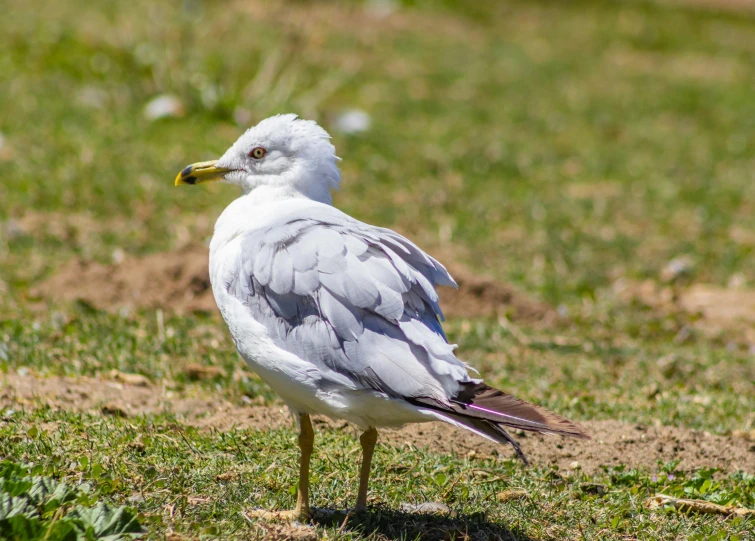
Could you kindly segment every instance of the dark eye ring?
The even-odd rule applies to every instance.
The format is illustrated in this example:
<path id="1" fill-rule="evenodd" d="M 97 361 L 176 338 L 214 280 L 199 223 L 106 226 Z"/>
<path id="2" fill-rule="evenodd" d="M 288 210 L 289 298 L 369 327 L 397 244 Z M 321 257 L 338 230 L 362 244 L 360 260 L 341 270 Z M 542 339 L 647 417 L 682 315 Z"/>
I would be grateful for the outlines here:
<path id="1" fill-rule="evenodd" d="M 258 160 L 263 158 L 266 155 L 267 151 L 262 147 L 256 147 L 249 152 L 249 156 L 253 158 Z"/>

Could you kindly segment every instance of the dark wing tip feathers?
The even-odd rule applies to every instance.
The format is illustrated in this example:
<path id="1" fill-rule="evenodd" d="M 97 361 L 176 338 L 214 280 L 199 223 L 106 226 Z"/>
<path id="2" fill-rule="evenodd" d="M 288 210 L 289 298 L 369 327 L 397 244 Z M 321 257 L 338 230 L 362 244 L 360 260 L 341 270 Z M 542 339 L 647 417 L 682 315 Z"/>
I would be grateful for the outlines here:
<path id="1" fill-rule="evenodd" d="M 495 426 L 505 433 L 499 425 L 522 430 L 587 439 L 591 437 L 584 428 L 573 422 L 546 409 L 527 402 L 485 384 L 471 382 L 462 384 L 460 392 L 448 403 L 444 404 L 430 398 L 420 397 L 412 398 L 410 402 L 462 418 L 475 421 L 480 420 Z M 507 433 L 505 440 L 511 440 Z"/>
<path id="2" fill-rule="evenodd" d="M 408 399 L 410 403 L 441 412 L 456 424 L 460 424 L 499 443 L 510 443 L 518 456 L 526 465 L 528 462 L 518 443 L 505 431 L 504 426 L 533 432 L 590 439 L 590 436 L 585 429 L 563 417 L 482 383 L 462 383 L 462 389 L 447 405 L 430 398 L 420 397 Z"/>
<path id="3" fill-rule="evenodd" d="M 544 433 L 549 433 L 586 439 L 591 438 L 584 428 L 573 422 L 546 409 L 527 402 L 483 383 L 470 383 L 462 384 L 462 389 L 452 400 L 452 406 L 455 412 L 463 415 L 484 418 L 494 422 L 515 428 Z"/>

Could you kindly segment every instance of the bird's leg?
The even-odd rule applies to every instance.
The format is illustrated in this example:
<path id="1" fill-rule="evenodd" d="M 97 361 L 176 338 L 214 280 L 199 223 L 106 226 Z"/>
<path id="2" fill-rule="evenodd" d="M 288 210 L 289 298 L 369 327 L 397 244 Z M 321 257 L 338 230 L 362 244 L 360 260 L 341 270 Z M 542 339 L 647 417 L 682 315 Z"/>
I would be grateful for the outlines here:
<path id="1" fill-rule="evenodd" d="M 375 445 L 377 440 L 377 430 L 372 426 L 361 435 L 360 440 L 363 452 L 360 474 L 360 479 L 357 499 L 355 511 L 366 509 L 367 499 L 368 484 L 372 459 Z"/>
<path id="2" fill-rule="evenodd" d="M 310 459 L 313 451 L 314 433 L 309 414 L 300 414 L 300 425 L 299 444 L 301 452 L 300 463 L 299 482 L 296 507 L 294 512 L 299 520 L 308 520 L 310 515 L 309 496 L 309 477 Z"/>
<path id="3" fill-rule="evenodd" d="M 313 451 L 314 433 L 309 414 L 300 414 L 300 432 L 298 440 L 301 453 L 300 458 L 300 465 L 296 507 L 292 510 L 284 511 L 255 510 L 248 512 L 249 516 L 266 520 L 295 520 L 303 522 L 309 520 L 311 512 L 309 504 L 309 475 L 310 459 Z"/>

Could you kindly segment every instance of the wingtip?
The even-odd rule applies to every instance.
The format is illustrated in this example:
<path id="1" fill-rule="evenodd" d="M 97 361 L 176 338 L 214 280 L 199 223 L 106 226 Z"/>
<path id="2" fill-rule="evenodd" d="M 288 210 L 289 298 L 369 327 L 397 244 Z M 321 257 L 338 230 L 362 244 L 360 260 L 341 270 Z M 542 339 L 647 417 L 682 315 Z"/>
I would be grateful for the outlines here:
<path id="1" fill-rule="evenodd" d="M 591 440 L 592 436 L 581 426 L 575 423 L 569 423 L 572 425 L 569 429 L 557 431 L 557 435 L 576 438 L 586 440 Z"/>

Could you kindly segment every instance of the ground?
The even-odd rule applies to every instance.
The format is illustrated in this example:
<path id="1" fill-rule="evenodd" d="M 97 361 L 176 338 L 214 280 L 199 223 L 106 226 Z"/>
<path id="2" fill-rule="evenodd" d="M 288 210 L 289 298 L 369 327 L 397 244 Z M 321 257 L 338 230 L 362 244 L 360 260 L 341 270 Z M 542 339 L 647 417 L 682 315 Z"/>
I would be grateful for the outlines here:
<path id="1" fill-rule="evenodd" d="M 755 175 L 755 7 L 747 1 L 589 2 L 267 2 L 113 2 L 82 9 L 79 2 L 30 0 L 9 10 L 0 41 L 0 386 L 0 538 L 39 539 L 85 529 L 93 539 L 141 530 L 148 539 L 588 539 L 753 539 L 755 498 Z M 283 404 L 239 359 L 208 292 L 207 245 L 216 216 L 236 194 L 228 185 L 175 189 L 171 181 L 185 164 L 219 156 L 248 125 L 276 112 L 295 112 L 320 122 L 333 134 L 345 182 L 334 203 L 361 220 L 400 230 L 447 264 L 460 283 L 459 291 L 441 291 L 448 336 L 488 382 L 582 423 L 593 436 L 586 442 L 515 433 L 532 464 L 527 468 L 507 449 L 436 423 L 380 433 L 368 512 L 358 515 L 320 512 L 309 525 L 270 525 L 250 518 L 250 509 L 288 509 L 295 501 L 296 432 Z M 338 421 L 317 419 L 312 481 L 314 507 L 345 510 L 355 499 L 359 448 L 354 428 Z M 371 119 L 369 130 L 351 134 L 339 128 L 348 109 L 362 109 Z M 699 500 L 729 507 L 673 506 L 655 494 Z M 156 102 L 167 114 L 155 119 Z"/>

